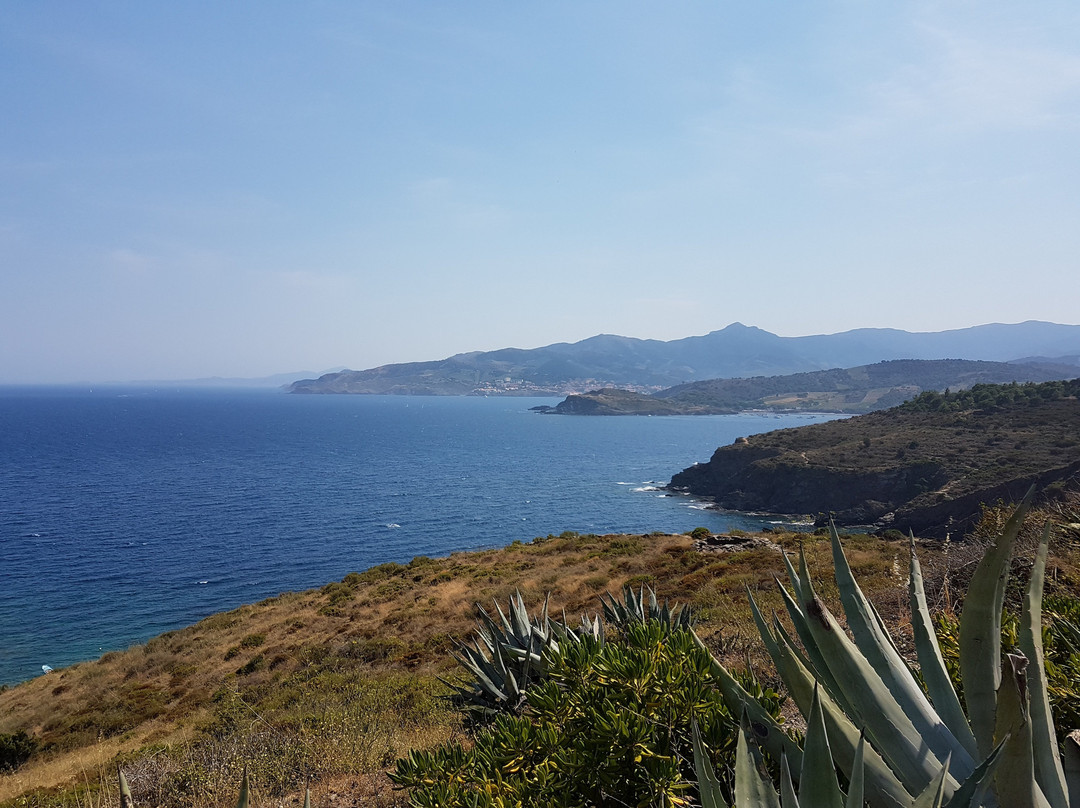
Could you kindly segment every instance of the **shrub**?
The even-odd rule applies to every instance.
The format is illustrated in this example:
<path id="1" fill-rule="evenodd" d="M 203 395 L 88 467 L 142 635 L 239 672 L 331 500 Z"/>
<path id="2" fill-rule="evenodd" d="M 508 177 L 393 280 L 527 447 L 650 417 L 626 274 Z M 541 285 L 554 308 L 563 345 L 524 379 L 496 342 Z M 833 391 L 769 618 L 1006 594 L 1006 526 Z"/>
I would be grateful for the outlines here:
<path id="1" fill-rule="evenodd" d="M 630 623 L 620 638 L 606 641 L 587 635 L 579 642 L 566 642 L 546 655 L 545 678 L 525 692 L 526 704 L 520 715 L 502 713 L 491 726 L 478 732 L 472 749 L 450 744 L 429 753 L 413 752 L 399 762 L 390 777 L 398 784 L 412 788 L 411 801 L 414 806 L 453 806 L 680 805 L 693 793 L 692 758 L 692 727 L 695 722 L 726 773 L 734 761 L 736 725 L 713 678 L 711 658 L 690 632 L 651 621 Z M 758 688 L 757 692 L 771 705 L 774 719 L 779 715 L 780 696 Z"/>
<path id="2" fill-rule="evenodd" d="M 13 771 L 27 761 L 37 749 L 38 741 L 23 730 L 9 734 L 0 734 L 0 772 Z"/>

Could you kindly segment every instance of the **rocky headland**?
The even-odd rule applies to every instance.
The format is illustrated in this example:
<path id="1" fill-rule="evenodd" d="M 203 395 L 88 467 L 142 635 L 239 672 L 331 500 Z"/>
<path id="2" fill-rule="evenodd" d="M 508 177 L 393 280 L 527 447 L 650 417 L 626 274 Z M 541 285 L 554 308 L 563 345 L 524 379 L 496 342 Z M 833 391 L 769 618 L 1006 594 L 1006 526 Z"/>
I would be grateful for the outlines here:
<path id="1" fill-rule="evenodd" d="M 978 385 L 970 391 L 946 394 L 926 393 L 899 407 L 848 419 L 751 436 L 717 449 L 709 461 L 686 469 L 672 477 L 669 489 L 708 498 L 724 509 L 810 515 L 842 525 L 866 525 L 878 529 L 894 528 L 926 536 L 961 535 L 975 523 L 984 504 L 1019 499 L 1032 484 L 1049 496 L 1080 484 L 1080 380 L 1032 385 Z"/>

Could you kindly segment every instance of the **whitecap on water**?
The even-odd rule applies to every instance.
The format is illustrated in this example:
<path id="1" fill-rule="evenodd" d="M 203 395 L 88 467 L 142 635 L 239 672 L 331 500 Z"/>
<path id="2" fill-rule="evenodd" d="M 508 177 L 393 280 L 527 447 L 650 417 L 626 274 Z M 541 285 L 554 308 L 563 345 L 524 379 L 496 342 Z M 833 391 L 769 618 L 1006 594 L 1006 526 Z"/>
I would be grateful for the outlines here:
<path id="1" fill-rule="evenodd" d="M 396 529 L 401 527 L 401 525 L 397 523 L 393 522 L 385 524 L 387 525 L 384 526 L 389 529 Z"/>

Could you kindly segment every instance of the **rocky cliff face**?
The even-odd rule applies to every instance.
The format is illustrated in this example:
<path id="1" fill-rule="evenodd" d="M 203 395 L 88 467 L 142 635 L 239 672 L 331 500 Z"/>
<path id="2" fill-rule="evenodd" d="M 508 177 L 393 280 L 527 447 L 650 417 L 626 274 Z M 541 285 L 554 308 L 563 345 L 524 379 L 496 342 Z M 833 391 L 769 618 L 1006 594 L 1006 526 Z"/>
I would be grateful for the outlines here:
<path id="1" fill-rule="evenodd" d="M 927 490 L 944 485 L 948 478 L 942 467 L 932 462 L 921 461 L 872 471 L 814 466 L 797 453 L 743 443 L 719 448 L 708 463 L 689 468 L 673 477 L 670 487 L 710 498 L 721 508 L 789 514 L 831 514 L 839 524 L 864 524 L 876 521 Z"/>
<path id="2" fill-rule="evenodd" d="M 725 509 L 832 518 L 840 525 L 867 525 L 913 531 L 922 536 L 962 535 L 978 520 L 983 503 L 1020 499 L 1032 484 L 1041 489 L 1080 488 L 1080 401 L 1072 397 L 962 412 L 916 412 L 892 410 L 843 420 L 754 436 L 717 449 L 707 463 L 693 466 L 673 476 L 669 488 L 712 500 Z"/>

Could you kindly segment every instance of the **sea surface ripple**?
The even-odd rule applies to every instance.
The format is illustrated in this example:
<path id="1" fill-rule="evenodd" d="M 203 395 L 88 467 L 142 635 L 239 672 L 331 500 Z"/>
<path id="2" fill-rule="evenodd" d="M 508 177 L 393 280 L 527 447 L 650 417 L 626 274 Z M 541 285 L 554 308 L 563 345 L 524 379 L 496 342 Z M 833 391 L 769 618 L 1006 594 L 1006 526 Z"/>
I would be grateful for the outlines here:
<path id="1" fill-rule="evenodd" d="M 381 562 L 501 545 L 563 531 L 596 532 L 686 531 L 701 524 L 715 530 L 758 525 L 753 518 L 702 509 L 692 498 L 665 496 L 659 487 L 685 466 L 708 459 L 715 447 L 743 435 L 824 420 L 831 416 L 747 414 L 723 416 L 590 418 L 537 415 L 528 408 L 551 399 L 346 396 L 297 396 L 268 391 L 110 388 L 0 388 L 0 683 L 16 682 L 39 674 L 44 663 L 57 668 L 135 643 L 225 609 L 287 591 L 311 588 Z"/>

